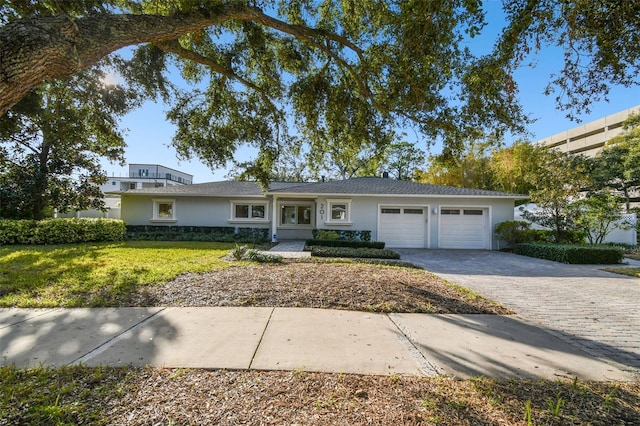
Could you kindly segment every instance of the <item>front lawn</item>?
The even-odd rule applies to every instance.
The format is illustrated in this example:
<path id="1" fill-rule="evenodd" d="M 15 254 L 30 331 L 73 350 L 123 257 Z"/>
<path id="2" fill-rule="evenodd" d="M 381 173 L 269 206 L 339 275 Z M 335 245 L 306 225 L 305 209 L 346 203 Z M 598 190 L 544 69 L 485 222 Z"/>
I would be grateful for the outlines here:
<path id="1" fill-rule="evenodd" d="M 604 270 L 608 272 L 611 272 L 623 275 L 626 275 L 634 277 L 640 278 L 640 268 L 605 268 Z"/>
<path id="2" fill-rule="evenodd" d="M 164 242 L 130 241 L 130 242 L 41 246 L 10 246 L 0 247 L 0 307 L 88 307 L 129 305 L 131 296 L 147 286 L 163 284 L 186 272 L 206 272 L 226 268 L 231 264 L 221 259 L 233 245 L 228 243 L 194 242 Z"/>

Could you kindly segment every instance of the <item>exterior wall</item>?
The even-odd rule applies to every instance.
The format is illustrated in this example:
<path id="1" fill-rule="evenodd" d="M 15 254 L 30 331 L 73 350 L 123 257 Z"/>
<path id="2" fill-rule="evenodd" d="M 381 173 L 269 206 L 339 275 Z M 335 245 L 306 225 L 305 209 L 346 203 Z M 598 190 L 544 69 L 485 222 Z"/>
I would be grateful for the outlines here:
<path id="1" fill-rule="evenodd" d="M 343 230 L 369 230 L 372 234 L 372 240 L 378 240 L 378 224 L 379 206 L 384 205 L 392 206 L 396 205 L 422 207 L 427 209 L 427 225 L 424 233 L 425 247 L 430 248 L 438 248 L 439 234 L 439 212 L 441 207 L 481 207 L 487 209 L 491 239 L 491 248 L 496 250 L 500 248 L 493 236 L 493 230 L 496 224 L 508 220 L 513 220 L 514 208 L 512 199 L 459 198 L 393 197 L 332 197 L 331 200 L 351 200 L 351 222 L 343 224 L 328 223 L 328 198 L 308 199 L 276 199 L 277 211 L 273 215 L 273 201 L 262 198 L 252 200 L 268 201 L 267 213 L 268 221 L 256 221 L 232 220 L 231 201 L 242 201 L 226 198 L 200 197 L 163 197 L 122 195 L 122 219 L 130 225 L 223 226 L 271 228 L 271 219 L 277 222 L 276 231 L 279 240 L 312 238 L 311 232 L 313 228 Z M 310 225 L 298 226 L 281 226 L 278 212 L 281 204 L 311 203 L 314 213 Z M 154 200 L 174 200 L 175 220 L 153 220 Z"/>
<path id="2" fill-rule="evenodd" d="M 129 225 L 208 226 L 223 226 L 269 228 L 269 221 L 231 221 L 231 200 L 226 198 L 200 197 L 189 197 L 141 196 L 123 195 L 121 200 L 122 206 L 122 219 Z M 174 200 L 175 220 L 153 220 L 153 204 L 155 199 L 162 200 Z M 267 208 L 267 217 L 271 217 L 270 208 Z"/>
<path id="3" fill-rule="evenodd" d="M 640 113 L 640 105 L 576 127 L 552 136 L 539 140 L 536 143 L 560 150 L 561 152 L 565 152 L 573 154 L 582 154 L 593 158 L 606 142 L 616 136 L 623 132 L 622 122 L 627 119 L 630 115 Z"/>
<path id="4" fill-rule="evenodd" d="M 493 234 L 493 230 L 498 223 L 509 220 L 513 220 L 514 208 L 514 200 L 506 199 L 466 198 L 437 198 L 415 197 L 344 197 L 345 201 L 351 199 L 351 224 L 337 224 L 327 223 L 328 205 L 327 198 L 318 198 L 317 203 L 317 227 L 322 229 L 347 230 L 370 230 L 372 234 L 372 240 L 378 240 L 377 229 L 379 205 L 395 205 L 423 207 L 428 208 L 427 226 L 425 231 L 426 248 L 438 248 L 439 234 L 439 212 L 441 207 L 482 207 L 487 209 L 489 214 L 489 223 L 491 235 L 491 248 L 495 250 L 499 249 L 498 243 Z"/>

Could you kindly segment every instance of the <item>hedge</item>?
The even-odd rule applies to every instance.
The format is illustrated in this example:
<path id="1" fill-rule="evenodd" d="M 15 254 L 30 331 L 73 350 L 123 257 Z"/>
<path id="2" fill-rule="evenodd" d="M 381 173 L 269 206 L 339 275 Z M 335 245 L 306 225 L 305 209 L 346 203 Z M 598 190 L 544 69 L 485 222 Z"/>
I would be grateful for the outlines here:
<path id="1" fill-rule="evenodd" d="M 38 221 L 28 220 L 16 220 L 0 219 L 0 244 L 4 245 L 21 244 L 63 244 L 87 242 L 114 241 L 122 241 L 125 234 L 125 226 L 123 221 L 114 219 L 94 218 L 57 218 Z"/>
<path id="2" fill-rule="evenodd" d="M 621 263 L 624 257 L 623 249 L 616 247 L 576 245 L 538 244 L 522 243 L 516 245 L 514 252 L 517 254 L 532 257 L 550 260 L 563 263 L 574 264 L 616 264 Z"/>
<path id="3" fill-rule="evenodd" d="M 312 232 L 313 239 L 327 239 L 326 236 L 328 234 L 336 234 L 338 240 L 357 241 L 371 241 L 371 230 L 340 230 L 318 229 L 313 229 Z"/>
<path id="4" fill-rule="evenodd" d="M 311 250 L 311 256 L 320 257 L 331 257 L 354 258 L 394 259 L 399 259 L 400 255 L 393 251 L 386 249 L 364 248 L 334 247 L 313 246 Z"/>
<path id="5" fill-rule="evenodd" d="M 384 242 L 361 241 L 339 240 L 330 240 L 314 239 L 306 240 L 305 245 L 310 248 L 315 246 L 332 247 L 340 247 L 363 248 L 367 248 L 382 249 L 386 246 Z"/>
<path id="6" fill-rule="evenodd" d="M 190 226 L 172 226 L 150 225 L 127 225 L 127 229 L 126 238 L 130 240 L 147 240 L 170 241 L 197 241 L 250 243 L 261 242 L 265 242 L 270 240 L 270 230 L 267 228 L 248 228 L 222 227 Z"/>

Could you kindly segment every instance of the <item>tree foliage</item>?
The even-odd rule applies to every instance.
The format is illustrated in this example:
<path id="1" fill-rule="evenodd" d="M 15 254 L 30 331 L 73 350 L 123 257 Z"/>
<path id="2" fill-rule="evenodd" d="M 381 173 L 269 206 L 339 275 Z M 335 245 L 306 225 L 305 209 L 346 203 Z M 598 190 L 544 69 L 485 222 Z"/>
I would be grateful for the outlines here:
<path id="1" fill-rule="evenodd" d="M 561 107 L 587 108 L 589 102 L 607 94 L 609 84 L 637 85 L 638 68 L 638 2 L 504 0 L 505 25 L 491 55 L 479 56 L 469 49 L 469 41 L 485 30 L 485 11 L 480 0 L 370 0 L 348 1 L 326 0 L 122 0 L 42 1 L 18 0 L 0 5 L 0 115 L 5 113 L 22 98 L 44 82 L 73 75 L 123 47 L 137 45 L 131 59 L 121 60 L 123 78 L 137 82 L 138 92 L 172 101 L 169 117 L 179 127 L 173 142 L 182 157 L 198 157 L 213 167 L 231 159 L 237 147 L 247 143 L 261 149 L 253 167 L 266 175 L 287 135 L 298 131 L 312 142 L 314 155 L 320 155 L 339 138 L 353 147 L 362 142 L 378 144 L 390 128 L 411 122 L 426 140 L 443 139 L 445 146 L 460 151 L 467 135 L 493 128 L 499 133 L 522 130 L 526 119 L 517 100 L 518 89 L 512 74 L 537 50 L 559 45 L 565 49 L 565 65 L 554 77 L 548 90 L 564 94 L 557 100 Z M 171 74 L 177 71 L 194 86 L 181 93 L 171 83 Z"/>
<path id="2" fill-rule="evenodd" d="M 614 229 L 631 229 L 630 224 L 620 221 L 621 206 L 623 199 L 614 195 L 607 191 L 601 191 L 578 201 L 573 207 L 577 210 L 577 216 L 575 220 L 575 225 L 578 230 L 584 231 L 590 244 L 599 244 L 603 243 L 606 236 Z"/>
<path id="3" fill-rule="evenodd" d="M 589 176 L 584 165 L 584 161 L 580 156 L 572 157 L 553 149 L 544 149 L 540 154 L 541 165 L 536 176 L 535 188 L 530 193 L 530 200 L 538 206 L 538 210 L 522 212 L 524 218 L 554 231 L 556 242 L 563 242 L 566 232 L 575 229 L 575 223 L 578 213 L 575 202 L 579 199 L 580 193 L 589 185 Z"/>
<path id="4" fill-rule="evenodd" d="M 391 144 L 387 149 L 384 162 L 382 168 L 389 173 L 392 178 L 399 180 L 405 180 L 409 181 L 414 180 L 418 177 L 420 170 L 426 163 L 426 153 L 409 142 L 403 141 Z"/>
<path id="5" fill-rule="evenodd" d="M 465 145 L 465 150 L 459 153 L 453 153 L 446 150 L 440 155 L 431 156 L 428 161 L 429 165 L 425 171 L 418 174 L 418 178 L 421 182 L 439 185 L 484 189 L 491 190 L 495 189 L 493 173 L 490 165 L 491 161 L 489 147 L 492 142 L 485 140 L 469 140 Z"/>
<path id="6" fill-rule="evenodd" d="M 630 204 L 633 193 L 640 189 L 640 115 L 633 115 L 624 122 L 624 132 L 608 141 L 604 148 L 600 151 L 592 161 L 592 170 L 593 182 L 592 191 L 599 191 L 606 189 L 613 191 L 624 200 L 627 212 L 630 211 Z"/>
<path id="7" fill-rule="evenodd" d="M 117 119 L 138 103 L 137 93 L 119 86 L 103 84 L 105 75 L 102 69 L 93 68 L 81 72 L 72 78 L 44 84 L 24 98 L 6 115 L 0 118 L 0 217 L 42 219 L 47 209 L 55 208 L 62 212 L 73 208 L 81 210 L 89 207 L 103 208 L 102 195 L 97 185 L 107 180 L 100 166 L 100 159 L 123 162 L 125 144 L 122 133 L 118 129 Z"/>

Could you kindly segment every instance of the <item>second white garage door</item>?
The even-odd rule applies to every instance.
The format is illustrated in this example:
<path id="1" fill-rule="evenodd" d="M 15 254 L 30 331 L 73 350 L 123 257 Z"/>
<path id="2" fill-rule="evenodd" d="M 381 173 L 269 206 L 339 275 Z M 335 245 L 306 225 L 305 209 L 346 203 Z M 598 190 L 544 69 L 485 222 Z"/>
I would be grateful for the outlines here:
<path id="1" fill-rule="evenodd" d="M 440 223 L 439 247 L 453 249 L 489 249 L 488 220 L 488 213 L 487 209 L 477 208 L 457 208 L 441 208 L 439 217 Z"/>
<path id="2" fill-rule="evenodd" d="M 386 247 L 409 248 L 425 248 L 426 223 L 428 208 L 424 207 L 406 206 L 385 206 L 379 208 L 379 212 L 378 241 L 382 241 L 386 243 Z"/>

